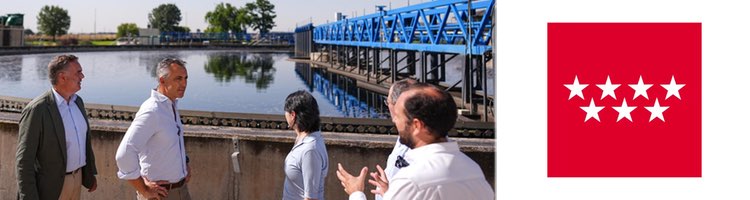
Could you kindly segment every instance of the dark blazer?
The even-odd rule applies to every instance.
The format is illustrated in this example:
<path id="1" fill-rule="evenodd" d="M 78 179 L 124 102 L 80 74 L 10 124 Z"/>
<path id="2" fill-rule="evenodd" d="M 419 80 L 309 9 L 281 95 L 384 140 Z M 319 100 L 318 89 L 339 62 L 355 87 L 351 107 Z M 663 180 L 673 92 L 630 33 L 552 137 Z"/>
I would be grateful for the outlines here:
<path id="1" fill-rule="evenodd" d="M 53 92 L 50 90 L 31 101 L 23 110 L 19 125 L 18 145 L 16 156 L 16 172 L 18 188 L 18 199 L 58 199 L 62 189 L 65 174 L 67 157 L 66 152 L 65 133 L 62 119 L 59 112 Z M 97 172 L 91 142 L 90 128 L 87 129 L 85 145 L 86 149 L 86 164 L 82 169 L 82 185 L 87 188 L 91 187 L 94 183 Z M 79 95 L 75 102 L 82 112 L 88 128 L 89 124 L 82 98 Z"/>

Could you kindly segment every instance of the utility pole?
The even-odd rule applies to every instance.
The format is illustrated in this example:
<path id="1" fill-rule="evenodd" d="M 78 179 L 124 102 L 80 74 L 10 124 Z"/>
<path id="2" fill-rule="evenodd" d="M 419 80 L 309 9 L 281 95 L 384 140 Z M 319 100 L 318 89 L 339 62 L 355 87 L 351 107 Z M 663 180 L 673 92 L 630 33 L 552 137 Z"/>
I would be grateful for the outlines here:
<path id="1" fill-rule="evenodd" d="M 96 36 L 96 18 L 97 16 L 96 11 L 96 7 L 94 10 L 94 31 L 93 31 Z"/>

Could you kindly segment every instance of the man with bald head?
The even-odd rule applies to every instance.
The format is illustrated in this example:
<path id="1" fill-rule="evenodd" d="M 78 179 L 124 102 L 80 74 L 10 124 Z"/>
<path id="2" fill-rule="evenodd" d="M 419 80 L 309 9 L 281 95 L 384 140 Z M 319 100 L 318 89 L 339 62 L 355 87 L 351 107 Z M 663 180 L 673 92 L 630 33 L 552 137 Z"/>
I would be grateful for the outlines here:
<path id="1" fill-rule="evenodd" d="M 379 175 L 369 182 L 379 187 L 385 199 L 494 199 L 494 192 L 487 182 L 481 169 L 476 162 L 461 152 L 457 143 L 447 139 L 447 134 L 454 127 L 457 116 L 456 104 L 448 93 L 434 86 L 423 83 L 418 83 L 410 86 L 399 97 L 392 112 L 392 120 L 398 130 L 400 143 L 412 149 L 405 154 L 405 160 L 410 164 L 402 169 L 390 180 L 382 180 Z M 364 188 L 364 180 L 369 168 L 363 167 L 358 177 L 352 176 L 340 164 L 337 175 L 350 199 L 365 199 Z"/>

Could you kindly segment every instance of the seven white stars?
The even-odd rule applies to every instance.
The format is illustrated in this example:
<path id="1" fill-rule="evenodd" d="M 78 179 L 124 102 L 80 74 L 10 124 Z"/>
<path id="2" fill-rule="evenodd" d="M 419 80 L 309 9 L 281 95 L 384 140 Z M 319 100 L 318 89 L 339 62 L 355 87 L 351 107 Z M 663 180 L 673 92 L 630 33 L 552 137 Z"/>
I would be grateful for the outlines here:
<path id="1" fill-rule="evenodd" d="M 594 104 L 594 100 L 592 98 L 590 104 L 588 107 L 579 107 L 582 109 L 587 113 L 584 122 L 593 117 L 594 118 L 598 121 L 600 121 L 599 117 L 598 112 L 602 110 L 605 107 L 598 107 Z"/>
<path id="2" fill-rule="evenodd" d="M 630 114 L 636 107 L 628 107 L 627 102 L 626 104 L 626 99 L 623 99 L 623 102 L 621 107 L 611 107 L 619 113 L 618 115 L 617 122 L 619 122 L 622 118 L 626 118 L 630 121 L 632 122 L 633 121 Z"/>
<path id="3" fill-rule="evenodd" d="M 663 107 L 659 105 L 658 98 L 655 102 L 655 105 L 652 107 L 645 107 L 647 110 L 651 112 L 651 114 L 649 122 L 651 122 L 653 119 L 658 118 L 665 122 L 664 115 L 663 117 L 663 112 L 669 108 L 669 106 L 665 106 Z"/>
<path id="4" fill-rule="evenodd" d="M 639 79 L 638 84 L 629 84 L 630 87 L 635 91 L 633 99 L 634 101 L 637 97 L 641 96 L 645 97 L 647 100 L 648 98 L 647 90 L 654 84 L 644 84 L 643 81 L 642 76 L 639 76 Z"/>
<path id="5" fill-rule="evenodd" d="M 570 90 L 569 101 L 572 97 L 577 96 L 578 96 L 582 99 L 584 99 L 583 92 L 582 92 L 584 88 L 585 88 L 589 85 L 587 84 L 581 84 L 580 85 L 576 74 L 573 84 L 564 84 L 564 86 L 568 88 Z"/>
<path id="6" fill-rule="evenodd" d="M 649 99 L 647 91 L 654 85 L 652 84 L 644 84 L 642 76 L 639 76 L 638 84 L 628 84 L 634 91 L 633 101 L 636 100 L 639 96 L 643 96 L 647 100 Z M 658 118 L 665 123 L 664 113 L 670 106 L 661 106 L 657 97 L 652 107 L 643 107 L 651 113 L 649 121 L 650 122 L 657 118 Z M 633 121 L 631 114 L 638 106 L 628 106 L 626 99 L 623 99 L 622 105 L 618 107 L 612 106 L 613 109 L 618 112 L 617 123 L 624 118 L 626 118 L 633 123 Z M 572 84 L 564 84 L 564 86 L 570 90 L 569 100 L 576 96 L 585 99 L 583 91 L 589 84 L 580 84 L 578 77 L 576 75 Z M 597 106 L 592 98 L 589 105 L 579 107 L 586 112 L 585 122 L 592 118 L 600 122 L 601 122 L 598 114 L 605 106 Z M 617 101 L 615 91 L 621 84 L 612 84 L 610 77 L 608 75 L 605 84 L 595 84 L 603 91 L 600 100 L 608 96 L 610 96 Z M 679 90 L 683 88 L 686 84 L 677 84 L 673 75 L 669 84 L 659 84 L 668 91 L 664 100 L 667 100 L 672 95 L 681 100 Z"/>
<path id="7" fill-rule="evenodd" d="M 616 100 L 615 92 L 614 91 L 621 85 L 619 84 L 612 84 L 609 76 L 607 76 L 607 79 L 605 84 L 597 84 L 597 88 L 598 87 L 603 91 L 602 94 L 601 99 L 603 99 L 607 96 L 610 96 Z"/>
<path id="8" fill-rule="evenodd" d="M 679 99 L 681 99 L 679 91 L 681 88 L 685 86 L 685 84 L 676 84 L 674 76 L 673 75 L 670 84 L 661 84 L 661 86 L 667 90 L 667 94 L 665 98 L 665 100 L 669 98 L 670 96 L 674 96 L 678 98 Z"/>

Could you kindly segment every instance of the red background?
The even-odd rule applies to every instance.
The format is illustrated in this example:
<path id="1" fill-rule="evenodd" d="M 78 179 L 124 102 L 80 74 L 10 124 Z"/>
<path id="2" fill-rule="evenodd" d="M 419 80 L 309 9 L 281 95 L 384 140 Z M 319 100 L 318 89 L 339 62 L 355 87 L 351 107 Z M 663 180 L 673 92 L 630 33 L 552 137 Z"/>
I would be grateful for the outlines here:
<path id="1" fill-rule="evenodd" d="M 701 177 L 701 23 L 548 23 L 548 177 Z M 617 100 L 607 97 L 601 101 L 602 90 L 595 85 L 605 83 L 609 75 L 613 84 L 621 84 L 615 91 Z M 642 74 L 644 84 L 654 84 L 647 91 L 649 99 L 640 97 L 633 101 L 634 90 L 627 84 L 636 84 Z M 581 84 L 590 84 L 583 91 L 585 99 L 575 96 L 569 100 L 570 91 L 563 84 L 572 84 L 576 74 Z M 592 118 L 584 122 L 586 114 L 580 107 L 589 105 L 592 98 L 597 106 L 606 106 L 599 113 L 600 122 Z M 686 84 L 679 92 L 682 98 L 671 97 L 665 101 L 667 91 L 660 84 L 669 84 L 673 75 L 677 84 Z M 617 123 L 618 112 L 611 107 L 621 105 L 624 98 L 629 106 L 638 106 L 631 112 L 632 122 L 624 118 Z M 663 114 L 666 123 L 657 118 L 649 122 L 651 113 L 643 107 L 652 107 L 657 98 L 661 106 L 670 106 Z"/>

